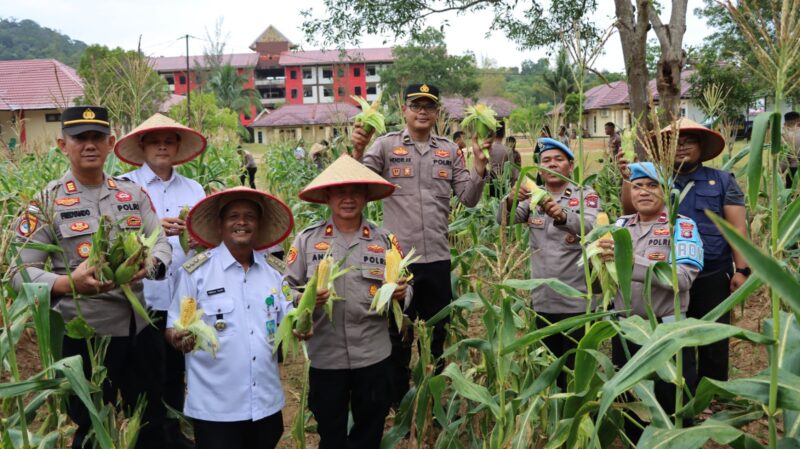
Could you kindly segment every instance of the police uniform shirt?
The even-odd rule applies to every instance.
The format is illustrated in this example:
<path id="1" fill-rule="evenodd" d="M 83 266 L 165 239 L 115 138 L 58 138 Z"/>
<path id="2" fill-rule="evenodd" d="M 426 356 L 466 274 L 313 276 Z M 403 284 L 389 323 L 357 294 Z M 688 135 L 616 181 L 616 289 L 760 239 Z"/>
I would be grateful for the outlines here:
<path id="1" fill-rule="evenodd" d="M 529 199 L 519 202 L 515 214 L 515 223 L 527 223 L 529 228 L 529 237 L 531 252 L 531 279 L 556 278 L 582 292 L 587 291 L 583 267 L 577 265 L 583 255 L 580 240 L 580 191 L 576 185 L 570 184 L 559 197 L 553 196 L 566 213 L 567 219 L 564 224 L 557 225 L 552 217 L 548 216 L 539 206 L 531 209 Z M 585 313 L 587 303 L 581 299 L 564 297 L 548 287 L 543 285 L 533 290 L 531 294 L 533 308 L 536 312 L 558 314 Z M 601 209 L 599 195 L 590 188 L 585 188 L 583 192 L 585 227 L 586 235 L 592 230 L 598 213 Z M 498 208 L 497 221 L 501 221 L 502 208 Z"/>
<path id="2" fill-rule="evenodd" d="M 108 216 L 113 225 L 108 239 L 113 239 L 120 230 L 143 230 L 146 236 L 158 231 L 159 236 L 151 254 L 166 266 L 170 263 L 171 250 L 149 197 L 141 187 L 130 181 L 105 175 L 102 184 L 95 186 L 83 186 L 68 170 L 60 180 L 50 182 L 40 196 L 36 210 L 30 210 L 17 222 L 16 231 L 21 242 L 29 241 L 38 243 L 59 245 L 64 253 L 51 255 L 39 250 L 24 247 L 20 251 L 21 261 L 32 281 L 46 283 L 50 289 L 59 276 L 75 270 L 89 255 L 92 245 L 92 234 L 97 230 L 100 216 Z M 80 298 L 80 311 L 88 323 L 100 336 L 129 336 L 132 307 L 119 287 L 110 291 Z M 61 314 L 66 323 L 77 317 L 77 308 L 72 294 L 54 298 L 54 309 Z M 132 290 L 141 300 L 142 294 L 142 282 L 132 282 Z M 134 313 L 137 333 L 146 325 L 145 319 Z M 19 289 L 23 281 L 18 273 L 14 279 L 14 288 Z M 48 258 L 51 262 L 51 271 L 44 271 L 44 265 Z"/>
<path id="3" fill-rule="evenodd" d="M 647 318 L 647 314 L 644 296 L 644 284 L 648 267 L 660 261 L 670 261 L 671 241 L 666 211 L 664 211 L 655 222 L 646 223 L 639 221 L 638 214 L 622 216 L 615 225 L 628 229 L 632 238 L 634 253 L 634 265 L 632 277 L 631 302 L 632 314 Z M 703 268 L 703 243 L 698 232 L 696 223 L 688 217 L 681 216 L 677 219 L 674 231 L 676 251 L 678 283 L 681 308 L 681 313 L 685 314 L 688 308 L 690 288 L 698 274 Z M 674 294 L 672 285 L 662 285 L 654 275 L 652 279 L 651 299 L 654 315 L 658 318 L 671 318 L 674 314 Z M 626 310 L 621 294 L 618 294 L 614 301 L 615 310 Z"/>
<path id="4" fill-rule="evenodd" d="M 253 252 L 253 262 L 247 272 L 234 258 L 225 245 L 221 244 L 187 261 L 178 271 L 175 292 L 168 314 L 167 328 L 172 328 L 180 315 L 180 300 L 185 297 L 196 297 L 198 309 L 203 309 L 203 320 L 209 325 L 216 328 L 219 344 L 215 358 L 207 351 L 194 351 L 186 354 L 187 390 L 184 412 L 189 417 L 208 421 L 223 422 L 257 420 L 277 413 L 284 405 L 284 396 L 272 344 L 279 322 L 292 307 L 284 294 L 282 276 L 266 262 L 264 255 Z"/>
<path id="5" fill-rule="evenodd" d="M 385 252 L 390 246 L 390 235 L 384 230 L 362 218 L 362 227 L 349 243 L 346 236 L 342 235 L 331 220 L 316 223 L 298 234 L 287 256 L 286 280 L 298 300 L 302 294 L 301 290 L 315 271 L 319 262 L 330 249 L 332 257 L 337 262 L 346 258 L 343 268 L 354 267 L 351 271 L 333 281 L 337 295 L 345 299 L 334 302 L 332 323 L 321 306 L 314 310 L 314 334 L 307 342 L 312 367 L 322 369 L 351 369 L 367 367 L 386 359 L 391 353 L 387 316 L 369 310 L 373 297 L 383 283 L 385 264 Z M 411 302 L 412 290 L 410 285 L 406 289 L 405 306 Z"/>
<path id="6" fill-rule="evenodd" d="M 379 137 L 363 156 L 362 163 L 398 187 L 391 196 L 383 200 L 384 222 L 389 230 L 394 233 L 407 249 L 414 248 L 421 257 L 419 263 L 437 262 L 450 259 L 449 243 L 447 238 L 451 196 L 453 191 L 464 205 L 474 207 L 480 199 L 489 170 L 481 178 L 474 169 L 468 171 L 456 144 L 443 137 L 431 135 L 428 144 L 417 148 L 407 131 L 392 132 Z"/>
<path id="7" fill-rule="evenodd" d="M 495 178 L 501 178 L 506 162 L 515 163 L 512 152 L 508 150 L 506 146 L 499 142 L 496 141 L 492 143 L 490 150 L 490 158 L 491 170 L 494 174 Z M 515 179 L 517 172 L 516 168 L 514 168 L 510 179 Z"/>
<path id="8" fill-rule="evenodd" d="M 140 168 L 121 176 L 127 178 L 145 188 L 149 195 L 159 218 L 172 217 L 177 217 L 184 206 L 192 207 L 205 197 L 205 193 L 200 184 L 179 174 L 173 169 L 171 179 L 161 180 L 146 163 L 145 164 Z M 167 270 L 165 279 L 160 281 L 144 280 L 144 294 L 146 303 L 151 309 L 164 311 L 168 310 L 172 296 L 175 276 L 179 267 L 187 260 L 187 256 L 181 247 L 179 235 L 167 237 L 172 248 L 172 261 Z"/>

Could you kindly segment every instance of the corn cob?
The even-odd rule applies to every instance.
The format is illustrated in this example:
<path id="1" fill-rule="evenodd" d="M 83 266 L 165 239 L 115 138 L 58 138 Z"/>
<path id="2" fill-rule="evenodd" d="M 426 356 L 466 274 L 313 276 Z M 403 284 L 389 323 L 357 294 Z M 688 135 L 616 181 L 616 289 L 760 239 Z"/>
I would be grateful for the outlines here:
<path id="1" fill-rule="evenodd" d="M 197 308 L 197 302 L 195 298 L 189 297 L 185 297 L 181 299 L 180 308 L 180 317 L 178 321 L 174 323 L 175 329 L 182 331 L 187 331 L 195 337 L 195 344 L 192 350 L 204 350 L 210 352 L 213 358 L 215 356 L 219 343 L 215 329 L 207 324 L 202 320 L 203 311 Z"/>
<path id="2" fill-rule="evenodd" d="M 319 263 L 317 267 L 317 290 L 326 289 L 327 287 L 333 263 L 333 259 L 331 255 L 326 255 Z"/>
<path id="3" fill-rule="evenodd" d="M 526 187 L 530 193 L 530 206 L 532 207 L 537 205 L 543 201 L 547 196 L 548 194 L 546 190 L 542 189 L 531 179 L 527 178 L 526 181 Z"/>
<path id="4" fill-rule="evenodd" d="M 307 334 L 311 329 L 313 325 L 312 317 L 316 299 L 318 273 L 315 271 L 307 284 L 303 293 L 296 307 L 289 312 L 283 319 L 280 324 L 277 331 L 273 348 L 273 352 L 277 351 L 279 347 L 281 348 L 285 357 L 290 350 L 295 353 L 298 345 L 298 339 L 293 335 L 292 330 L 295 329 L 302 334 Z"/>
<path id="5" fill-rule="evenodd" d="M 589 259 L 593 268 L 591 275 L 591 282 L 599 278 L 601 287 L 603 294 L 603 305 L 605 310 L 618 290 L 618 280 L 616 270 L 616 264 L 612 261 L 605 261 L 601 259 L 601 254 L 604 250 L 598 245 L 602 241 L 614 241 L 611 232 L 606 232 L 587 246 L 587 259 Z M 610 224 L 608 215 L 603 212 L 599 212 L 595 221 L 595 227 L 607 226 Z M 582 258 L 578 264 L 582 265 Z"/>
<path id="6" fill-rule="evenodd" d="M 96 268 L 94 278 L 103 283 L 114 280 L 113 271 L 109 266 L 107 258 L 108 244 L 108 235 L 110 231 L 110 224 L 106 215 L 101 215 L 98 223 L 98 227 L 92 236 L 92 244 L 90 253 L 87 259 L 87 265 Z"/>
<path id="7" fill-rule="evenodd" d="M 353 95 L 350 97 L 358 102 L 362 110 L 363 111 L 354 117 L 354 121 L 362 124 L 364 131 L 369 135 L 374 129 L 378 134 L 382 134 L 386 132 L 384 115 L 379 110 L 380 106 L 381 94 L 371 104 L 359 96 Z"/>
<path id="8" fill-rule="evenodd" d="M 496 112 L 490 107 L 482 103 L 476 105 L 467 107 L 465 117 L 460 124 L 463 129 L 471 126 L 480 139 L 485 139 L 491 135 L 499 126 L 496 116 Z"/>
<path id="9" fill-rule="evenodd" d="M 608 215 L 604 212 L 599 212 L 596 218 L 595 222 L 595 226 L 606 226 L 610 224 Z M 607 240 L 614 240 L 610 232 L 607 232 L 601 236 L 598 240 L 600 241 Z"/>
<path id="10" fill-rule="evenodd" d="M 188 230 L 186 227 L 180 232 L 179 239 L 180 245 L 185 255 L 188 255 L 191 249 L 189 245 L 189 235 Z M 190 210 L 188 206 L 184 206 L 181 210 L 179 214 L 178 218 L 185 221 L 187 217 Z"/>
<path id="11" fill-rule="evenodd" d="M 402 307 L 398 301 L 392 301 L 392 296 L 398 287 L 398 280 L 405 277 L 408 282 L 414 277 L 408 270 L 408 266 L 417 261 L 420 257 L 414 257 L 414 248 L 411 249 L 407 255 L 403 257 L 399 250 L 392 244 L 386 252 L 385 257 L 384 283 L 376 293 L 370 306 L 370 310 L 374 310 L 378 313 L 388 313 L 388 306 L 391 301 L 398 330 L 403 328 L 403 316 Z"/>

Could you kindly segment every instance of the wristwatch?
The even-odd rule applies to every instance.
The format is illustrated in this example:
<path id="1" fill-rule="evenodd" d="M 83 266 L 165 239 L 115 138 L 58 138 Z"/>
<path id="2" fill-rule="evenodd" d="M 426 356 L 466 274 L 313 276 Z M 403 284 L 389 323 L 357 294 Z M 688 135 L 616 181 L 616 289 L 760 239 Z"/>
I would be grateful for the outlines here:
<path id="1" fill-rule="evenodd" d="M 745 267 L 741 268 L 736 268 L 735 272 L 738 273 L 742 274 L 747 277 L 748 277 L 751 275 L 752 271 L 750 267 Z"/>

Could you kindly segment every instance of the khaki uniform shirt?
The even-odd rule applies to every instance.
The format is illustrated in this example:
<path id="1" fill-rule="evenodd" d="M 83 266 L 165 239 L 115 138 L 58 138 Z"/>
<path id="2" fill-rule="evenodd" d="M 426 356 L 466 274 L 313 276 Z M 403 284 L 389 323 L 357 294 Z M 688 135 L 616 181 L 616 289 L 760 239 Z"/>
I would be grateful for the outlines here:
<path id="1" fill-rule="evenodd" d="M 788 166 L 794 168 L 798 168 L 798 159 L 800 159 L 800 124 L 793 127 L 784 126 L 783 130 L 783 134 L 786 144 L 789 148 L 787 159 Z"/>
<path id="2" fill-rule="evenodd" d="M 286 281 L 292 289 L 295 299 L 299 300 L 302 289 L 314 273 L 319 262 L 330 248 L 332 257 L 337 262 L 346 258 L 343 268 L 355 268 L 333 282 L 337 295 L 345 299 L 334 302 L 332 323 L 321 306 L 314 310 L 314 334 L 307 342 L 311 366 L 321 369 L 353 369 L 369 366 L 388 358 L 391 352 L 387 317 L 369 309 L 373 298 L 383 282 L 385 264 L 384 253 L 390 246 L 390 233 L 362 218 L 362 227 L 349 244 L 331 220 L 315 223 L 297 235 L 287 257 Z M 405 305 L 409 305 L 412 295 L 410 284 L 406 291 Z"/>
<path id="3" fill-rule="evenodd" d="M 156 230 L 160 236 L 151 254 L 168 267 L 171 260 L 171 247 L 161 228 L 159 219 L 147 194 L 141 187 L 124 178 L 107 177 L 97 190 L 89 190 L 78 182 L 69 171 L 59 180 L 50 182 L 42 193 L 36 211 L 29 210 L 17 223 L 17 235 L 20 240 L 59 245 L 65 253 L 51 256 L 42 251 L 28 248 L 21 249 L 20 257 L 32 282 L 46 283 L 50 289 L 58 277 L 74 270 L 89 256 L 92 235 L 97 229 L 100 214 L 110 217 L 113 225 L 109 238 L 113 239 L 120 230 L 143 230 L 146 236 Z M 99 335 L 112 336 L 129 336 L 132 307 L 119 287 L 107 292 L 91 296 L 83 296 L 79 299 L 81 313 L 88 323 Z M 54 299 L 54 310 L 59 311 L 66 323 L 77 316 L 75 299 L 69 294 Z M 142 281 L 132 283 L 132 289 L 144 305 Z M 146 325 L 146 321 L 134 312 L 137 333 Z M 19 289 L 23 281 L 22 276 L 17 274 L 14 279 L 14 288 Z M 50 271 L 44 271 L 44 264 L 49 257 L 52 267 Z"/>
<path id="4" fill-rule="evenodd" d="M 666 212 L 663 212 L 656 222 L 646 223 L 638 221 L 638 214 L 622 216 L 615 225 L 629 229 L 633 243 L 634 263 L 632 278 L 631 303 L 632 313 L 647 319 L 644 285 L 646 274 L 649 266 L 659 261 L 670 261 L 671 239 Z M 702 243 L 695 222 L 689 218 L 681 216 L 675 226 L 675 238 L 678 246 L 676 251 L 678 260 L 677 269 L 681 311 L 684 315 L 688 309 L 691 286 L 701 269 L 703 260 Z M 651 302 L 655 317 L 661 318 L 674 316 L 674 295 L 672 286 L 660 284 L 654 275 L 651 282 Z M 614 307 L 618 310 L 626 310 L 621 294 L 618 294 L 614 301 Z"/>
<path id="5" fill-rule="evenodd" d="M 567 215 L 567 221 L 561 225 L 556 225 L 553 218 L 544 213 L 540 207 L 530 208 L 530 198 L 518 203 L 514 219 L 516 224 L 528 222 L 531 253 L 531 279 L 556 278 L 582 292 L 587 292 L 583 266 L 577 265 L 582 256 L 582 249 L 580 241 L 580 191 L 576 185 L 570 184 L 559 197 L 554 197 Z M 531 293 L 533 307 L 537 312 L 559 314 L 582 313 L 586 312 L 586 302 L 581 299 L 564 297 L 547 286 L 540 286 Z M 598 213 L 601 209 L 598 193 L 586 187 L 583 192 L 585 225 L 586 235 L 592 230 Z M 500 207 L 497 217 L 499 223 L 502 217 Z"/>
<path id="6" fill-rule="evenodd" d="M 468 207 L 474 207 L 480 199 L 487 176 L 480 177 L 475 170 L 467 171 L 463 158 L 459 157 L 457 145 L 443 137 L 432 135 L 427 146 L 421 151 L 416 147 L 406 129 L 401 132 L 392 132 L 378 138 L 363 156 L 363 164 L 398 186 L 393 195 L 383 200 L 384 222 L 389 230 L 394 233 L 407 250 L 413 247 L 420 256 L 419 263 L 428 263 L 450 259 L 448 236 L 450 198 L 453 192 Z"/>

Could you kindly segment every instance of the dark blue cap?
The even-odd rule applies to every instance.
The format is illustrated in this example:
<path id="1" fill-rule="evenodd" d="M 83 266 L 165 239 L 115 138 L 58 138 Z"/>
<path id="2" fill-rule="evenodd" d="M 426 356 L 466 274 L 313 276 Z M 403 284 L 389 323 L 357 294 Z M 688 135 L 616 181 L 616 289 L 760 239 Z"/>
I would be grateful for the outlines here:
<path id="1" fill-rule="evenodd" d="M 543 151 L 554 149 L 559 150 L 565 153 L 570 160 L 574 160 L 574 155 L 568 146 L 557 140 L 552 138 L 539 138 L 538 141 L 537 152 L 541 154 Z"/>

